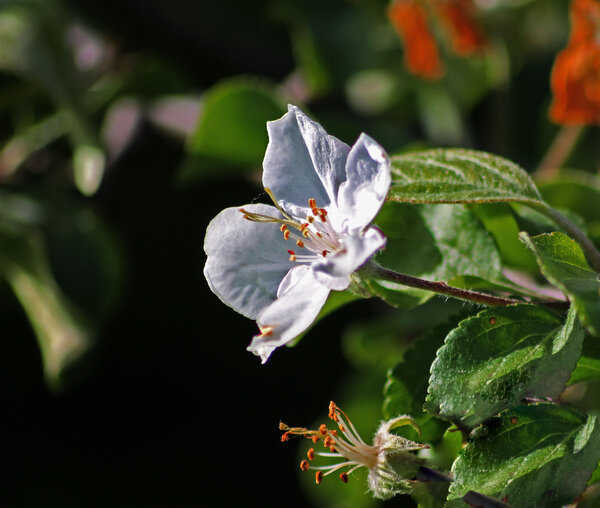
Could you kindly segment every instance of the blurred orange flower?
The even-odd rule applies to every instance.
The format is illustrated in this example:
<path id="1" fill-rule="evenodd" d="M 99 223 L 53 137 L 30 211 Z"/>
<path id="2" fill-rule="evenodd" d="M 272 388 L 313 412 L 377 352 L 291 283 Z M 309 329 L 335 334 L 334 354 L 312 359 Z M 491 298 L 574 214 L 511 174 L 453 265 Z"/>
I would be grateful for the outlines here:
<path id="1" fill-rule="evenodd" d="M 571 21 L 571 35 L 567 47 L 557 55 L 551 75 L 551 86 L 553 98 L 549 113 L 551 120 L 556 123 L 567 125 L 600 124 L 600 2 L 593 0 L 573 0 L 570 7 Z"/>
<path id="2" fill-rule="evenodd" d="M 432 6 L 437 16 L 442 23 L 451 41 L 453 51 L 460 56 L 471 56 L 478 53 L 481 53 L 487 44 L 486 38 L 482 28 L 475 20 L 475 7 L 471 0 L 433 0 Z"/>
<path id="3" fill-rule="evenodd" d="M 405 63 L 409 71 L 428 79 L 437 79 L 443 76 L 444 68 L 439 56 L 437 43 L 428 26 L 428 13 L 421 3 L 415 0 L 395 0 L 388 9 L 388 16 L 402 41 L 404 46 L 404 55 Z"/>
<path id="4" fill-rule="evenodd" d="M 485 34 L 480 26 L 476 22 L 474 16 L 475 7 L 471 0 L 393 0 L 388 9 L 388 16 L 403 43 L 405 52 L 405 63 L 409 71 L 422 77 L 433 80 L 441 78 L 444 73 L 444 65 L 439 56 L 438 45 L 429 25 L 430 14 L 434 16 L 441 24 L 450 39 L 453 51 L 460 56 L 471 56 L 482 51 L 486 44 Z"/>

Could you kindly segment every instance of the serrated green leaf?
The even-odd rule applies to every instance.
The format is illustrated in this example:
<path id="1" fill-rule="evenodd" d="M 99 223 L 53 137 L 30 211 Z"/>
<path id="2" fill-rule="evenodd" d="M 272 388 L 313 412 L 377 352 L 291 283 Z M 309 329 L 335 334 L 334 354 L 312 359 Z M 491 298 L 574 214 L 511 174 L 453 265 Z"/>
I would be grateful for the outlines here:
<path id="1" fill-rule="evenodd" d="M 600 342 L 596 338 L 586 334 L 583 342 L 582 353 L 578 361 L 575 369 L 572 373 L 568 383 L 570 385 L 582 382 L 600 379 Z"/>
<path id="2" fill-rule="evenodd" d="M 252 167 L 260 167 L 268 142 L 266 123 L 283 115 L 286 111 L 284 103 L 277 99 L 273 86 L 257 79 L 242 79 L 238 78 L 217 84 L 205 95 L 202 112 L 194 133 L 190 137 L 186 147 L 190 156 L 181 171 L 180 177 L 185 180 L 216 174 L 229 173 Z"/>
<path id="3" fill-rule="evenodd" d="M 431 205 L 417 206 L 391 202 L 386 202 L 375 222 L 388 238 L 385 250 L 377 259 L 378 263 L 386 268 L 402 273 L 431 280 L 446 281 L 456 276 L 471 275 L 490 280 L 501 278 L 501 266 L 500 257 L 492 237 L 466 207 L 447 205 Z M 432 293 L 417 289 L 410 288 L 386 281 L 371 281 L 370 286 L 373 291 L 391 305 L 407 308 L 420 304 L 432 297 Z"/>
<path id="4" fill-rule="evenodd" d="M 566 406 L 547 404 L 525 405 L 508 410 L 476 430 L 453 466 L 454 481 L 450 488 L 447 507 L 452 508 L 464 507 L 461 497 L 469 491 L 476 491 L 516 507 L 537 506 L 552 507 L 570 504 L 582 493 L 600 458 L 600 423 L 595 415 L 586 417 Z"/>
<path id="5" fill-rule="evenodd" d="M 423 412 L 423 406 L 427 392 L 430 366 L 435 357 L 436 351 L 442 344 L 449 330 L 456 326 L 464 314 L 453 317 L 424 333 L 405 354 L 403 359 L 392 369 L 388 373 L 384 391 L 383 415 L 387 420 L 399 415 L 408 414 L 414 418 L 422 429 L 422 435 L 418 437 L 415 432 L 409 429 L 403 430 L 402 435 L 413 440 L 418 439 L 422 442 L 433 442 L 440 439 L 448 425 L 440 420 Z"/>
<path id="6" fill-rule="evenodd" d="M 564 234 L 557 232 L 530 237 L 525 231 L 518 236 L 533 251 L 541 271 L 548 281 L 565 293 L 575 308 L 578 316 L 588 331 L 596 336 L 600 336 L 600 300 L 599 295 L 600 287 L 599 274 L 590 267 L 579 244 Z"/>
<path id="7" fill-rule="evenodd" d="M 518 404 L 523 398 L 555 398 L 561 393 L 580 356 L 583 332 L 575 317 L 575 312 L 571 310 L 565 323 L 559 315 L 545 308 L 528 305 L 513 306 L 486 310 L 462 322 L 448 334 L 444 346 L 439 349 L 432 367 L 425 410 L 465 427 L 474 427 L 502 410 Z"/>
<path id="8" fill-rule="evenodd" d="M 506 159 L 480 151 L 457 149 L 435 149 L 422 152 L 408 153 L 392 157 L 392 184 L 389 195 L 392 200 L 414 203 L 472 203 L 517 201 L 536 205 L 543 204 L 540 194 L 529 176 L 521 167 Z"/>

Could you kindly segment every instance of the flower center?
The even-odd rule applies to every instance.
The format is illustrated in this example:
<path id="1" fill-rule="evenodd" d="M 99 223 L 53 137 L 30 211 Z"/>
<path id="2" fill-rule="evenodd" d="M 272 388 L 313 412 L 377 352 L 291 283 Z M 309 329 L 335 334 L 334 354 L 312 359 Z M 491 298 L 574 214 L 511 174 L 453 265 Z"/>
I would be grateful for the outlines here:
<path id="1" fill-rule="evenodd" d="M 247 211 L 243 207 L 239 210 L 243 215 L 244 219 L 254 222 L 273 223 L 280 224 L 280 229 L 286 241 L 293 240 L 299 249 L 305 249 L 297 254 L 295 249 L 288 249 L 289 260 L 300 263 L 310 263 L 320 257 L 324 257 L 344 251 L 340 238 L 327 219 L 327 209 L 318 207 L 315 198 L 308 199 L 308 204 L 312 215 L 308 215 L 304 221 L 297 220 L 285 212 L 277 202 L 271 190 L 267 186 L 265 190 L 284 218 L 279 218 Z"/>
<path id="2" fill-rule="evenodd" d="M 315 452 L 314 448 L 310 448 L 307 454 L 307 458 L 300 463 L 300 468 L 304 471 L 311 469 L 316 471 L 316 483 L 320 484 L 323 477 L 340 470 L 348 469 L 341 472 L 339 477 L 345 484 L 348 480 L 348 475 L 361 466 L 371 469 L 377 465 L 378 447 L 367 445 L 362 439 L 346 414 L 332 401 L 329 407 L 329 418 L 337 424 L 338 430 L 329 428 L 323 423 L 318 430 L 311 430 L 304 428 L 294 428 L 280 422 L 279 429 L 285 432 L 281 438 L 282 442 L 288 441 L 292 435 L 300 435 L 312 440 L 315 444 L 322 442 L 324 447 L 330 452 Z M 325 466 L 312 466 L 309 461 L 313 461 L 315 456 L 340 458 L 346 460 Z"/>

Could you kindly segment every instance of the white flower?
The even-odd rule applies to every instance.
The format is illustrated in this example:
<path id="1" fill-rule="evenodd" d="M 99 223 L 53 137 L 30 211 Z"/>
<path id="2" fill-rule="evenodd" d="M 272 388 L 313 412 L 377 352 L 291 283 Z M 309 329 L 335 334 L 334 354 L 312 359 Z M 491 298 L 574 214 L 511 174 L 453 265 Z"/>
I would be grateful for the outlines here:
<path id="1" fill-rule="evenodd" d="M 276 206 L 257 204 L 223 210 L 208 226 L 204 246 L 207 257 L 204 273 L 211 289 L 223 302 L 247 317 L 256 320 L 261 333 L 253 338 L 248 350 L 261 357 L 264 364 L 274 349 L 290 341 L 309 327 L 326 301 L 330 290 L 346 290 L 350 283 L 350 275 L 385 245 L 385 238 L 379 230 L 369 226 L 386 198 L 390 183 L 389 159 L 384 150 L 367 135 L 362 134 L 352 148 L 329 134 L 295 106 L 288 106 L 288 112 L 279 120 L 267 123 L 269 142 L 263 164 L 263 185 Z"/>

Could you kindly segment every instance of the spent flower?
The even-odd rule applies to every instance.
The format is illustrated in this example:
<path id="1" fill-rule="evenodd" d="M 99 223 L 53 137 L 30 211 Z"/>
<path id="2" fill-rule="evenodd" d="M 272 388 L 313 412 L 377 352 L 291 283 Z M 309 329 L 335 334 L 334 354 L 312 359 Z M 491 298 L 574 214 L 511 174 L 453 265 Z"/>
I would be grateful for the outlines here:
<path id="1" fill-rule="evenodd" d="M 204 246 L 207 257 L 204 274 L 212 291 L 226 304 L 246 317 L 256 320 L 261 333 L 254 337 L 248 349 L 266 361 L 274 349 L 289 342 L 308 328 L 316 318 L 332 290 L 341 291 L 349 288 L 354 272 L 385 245 L 385 237 L 378 229 L 370 225 L 385 200 L 390 184 L 390 163 L 386 152 L 369 136 L 363 133 L 352 147 L 327 134 L 323 128 L 294 106 L 288 106 L 288 112 L 281 119 L 268 123 L 269 142 L 263 164 L 263 186 L 274 205 L 252 204 L 225 209 L 212 220 L 207 229 Z"/>
<path id="2" fill-rule="evenodd" d="M 368 485 L 375 498 L 387 499 L 397 494 L 410 493 L 414 485 L 419 468 L 425 461 L 412 452 L 429 447 L 424 444 L 417 443 L 392 433 L 391 430 L 402 425 L 411 425 L 418 431 L 420 430 L 412 418 L 404 415 L 381 423 L 374 437 L 372 445 L 367 444 L 361 437 L 345 412 L 338 407 L 335 403 L 331 402 L 329 408 L 329 418 L 335 422 L 337 428 L 330 428 L 325 424 L 320 425 L 319 430 L 311 430 L 300 427 L 291 427 L 281 422 L 279 427 L 284 433 L 281 438 L 282 442 L 288 441 L 291 437 L 297 435 L 306 437 L 316 445 L 320 444 L 329 451 L 322 452 L 310 447 L 307 453 L 307 459 L 301 460 L 300 467 L 303 471 L 314 470 L 316 483 L 320 484 L 326 476 L 338 472 L 340 480 L 347 483 L 351 474 L 360 467 L 368 468 Z M 317 466 L 312 465 L 316 457 L 333 458 L 338 459 L 334 464 Z"/>

